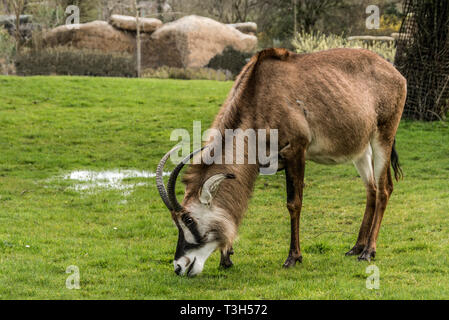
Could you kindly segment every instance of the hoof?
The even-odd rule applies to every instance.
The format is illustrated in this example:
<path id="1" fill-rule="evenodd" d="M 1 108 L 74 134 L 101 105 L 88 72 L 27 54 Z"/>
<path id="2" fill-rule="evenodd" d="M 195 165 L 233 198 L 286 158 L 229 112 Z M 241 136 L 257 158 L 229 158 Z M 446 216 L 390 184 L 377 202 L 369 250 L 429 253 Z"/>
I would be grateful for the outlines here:
<path id="1" fill-rule="evenodd" d="M 227 269 L 233 266 L 233 263 L 231 259 L 230 260 L 230 256 L 234 254 L 234 252 L 232 248 L 231 250 L 226 253 L 221 255 L 220 263 L 220 267 Z"/>
<path id="2" fill-rule="evenodd" d="M 356 244 L 352 249 L 345 254 L 347 256 L 351 256 L 358 255 L 362 253 L 365 247 L 364 245 L 358 245 Z"/>
<path id="3" fill-rule="evenodd" d="M 222 259 L 220 262 L 220 267 L 226 269 L 232 268 L 233 264 L 232 260 L 228 257 L 227 259 Z"/>
<path id="4" fill-rule="evenodd" d="M 365 248 L 358 258 L 359 261 L 367 261 L 369 262 L 372 261 L 370 260 L 375 258 L 376 252 L 374 249 L 370 248 Z"/>
<path id="5" fill-rule="evenodd" d="M 302 256 L 297 257 L 289 256 L 283 265 L 284 268 L 288 268 L 292 267 L 296 265 L 296 262 L 302 263 Z"/>

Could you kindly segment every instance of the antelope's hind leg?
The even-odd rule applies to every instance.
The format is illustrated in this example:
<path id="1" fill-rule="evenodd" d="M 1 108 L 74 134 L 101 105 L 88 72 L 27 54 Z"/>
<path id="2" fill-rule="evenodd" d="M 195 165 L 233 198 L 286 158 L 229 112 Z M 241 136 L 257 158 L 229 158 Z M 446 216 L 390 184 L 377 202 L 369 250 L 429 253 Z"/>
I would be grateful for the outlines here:
<path id="1" fill-rule="evenodd" d="M 391 155 L 394 142 L 387 138 L 383 139 L 375 139 L 372 144 L 374 156 L 374 172 L 377 192 L 376 193 L 376 200 L 375 209 L 370 230 L 368 236 L 366 245 L 358 259 L 361 260 L 371 261 L 372 258 L 375 258 L 376 252 L 376 244 L 382 220 L 390 197 L 393 191 L 393 184 L 390 165 L 391 165 Z"/>
<path id="2" fill-rule="evenodd" d="M 376 205 L 376 189 L 374 177 L 374 172 L 371 146 L 369 145 L 362 157 L 355 161 L 354 164 L 358 172 L 364 183 L 366 189 L 367 197 L 366 207 L 362 223 L 360 228 L 358 237 L 356 243 L 352 249 L 346 253 L 346 256 L 359 255 L 364 249 L 368 241 L 369 232 L 370 232 L 375 211 Z"/>

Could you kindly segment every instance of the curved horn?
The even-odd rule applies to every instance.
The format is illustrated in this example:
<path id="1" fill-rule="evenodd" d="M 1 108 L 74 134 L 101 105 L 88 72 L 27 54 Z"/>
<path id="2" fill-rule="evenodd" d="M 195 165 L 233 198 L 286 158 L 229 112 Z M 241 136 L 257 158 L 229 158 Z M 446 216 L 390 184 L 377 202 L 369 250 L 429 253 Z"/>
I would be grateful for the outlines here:
<path id="1" fill-rule="evenodd" d="M 170 211 L 173 211 L 173 207 L 170 202 L 164 183 L 163 178 L 163 170 L 166 163 L 171 154 L 176 151 L 180 148 L 180 144 L 171 149 L 161 160 L 157 168 L 156 173 L 156 184 L 160 195 L 163 201 L 167 207 Z"/>
<path id="2" fill-rule="evenodd" d="M 205 146 L 195 151 L 181 161 L 177 166 L 172 172 L 169 179 L 167 188 L 168 192 L 168 196 L 169 200 L 172 205 L 175 212 L 179 212 L 182 211 L 183 207 L 181 205 L 178 201 L 176 197 L 175 189 L 177 177 L 184 166 L 198 153 L 205 149 L 208 146 Z"/>

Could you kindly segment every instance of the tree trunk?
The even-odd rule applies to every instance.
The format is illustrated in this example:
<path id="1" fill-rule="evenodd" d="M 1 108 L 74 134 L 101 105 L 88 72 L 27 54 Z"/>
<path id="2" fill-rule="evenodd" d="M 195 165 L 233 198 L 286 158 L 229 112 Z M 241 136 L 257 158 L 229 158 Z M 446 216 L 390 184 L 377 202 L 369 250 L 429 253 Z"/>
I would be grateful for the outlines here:
<path id="1" fill-rule="evenodd" d="M 163 12 L 164 14 L 163 9 L 164 1 L 162 0 L 157 0 L 157 8 L 158 20 L 159 18 L 162 22 L 163 20 Z"/>
<path id="2" fill-rule="evenodd" d="M 10 0 L 14 11 L 15 17 L 15 30 L 16 50 L 16 54 L 19 54 L 21 49 L 21 41 L 22 39 L 20 29 L 20 17 L 24 9 L 25 4 L 25 0 Z"/>

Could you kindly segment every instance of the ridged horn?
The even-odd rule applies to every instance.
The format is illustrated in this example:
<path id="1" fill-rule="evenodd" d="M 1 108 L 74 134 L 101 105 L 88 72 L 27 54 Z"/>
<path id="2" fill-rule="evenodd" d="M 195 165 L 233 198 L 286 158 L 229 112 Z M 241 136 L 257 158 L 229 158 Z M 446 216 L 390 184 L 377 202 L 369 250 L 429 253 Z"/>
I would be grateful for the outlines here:
<path id="1" fill-rule="evenodd" d="M 176 151 L 180 148 L 180 144 L 171 149 L 161 160 L 156 170 L 156 182 L 157 188 L 162 199 L 164 203 L 170 211 L 173 211 L 173 207 L 168 196 L 167 191 L 164 184 L 163 177 L 163 170 L 168 159 L 171 155 L 171 154 Z"/>
<path id="2" fill-rule="evenodd" d="M 208 146 L 205 146 L 193 152 L 188 156 L 183 159 L 172 172 L 169 179 L 167 187 L 168 195 L 169 200 L 173 208 L 174 213 L 175 212 L 180 212 L 184 209 L 183 208 L 176 198 L 176 191 L 175 193 L 176 181 L 178 176 L 183 167 L 198 153 L 205 149 Z"/>

